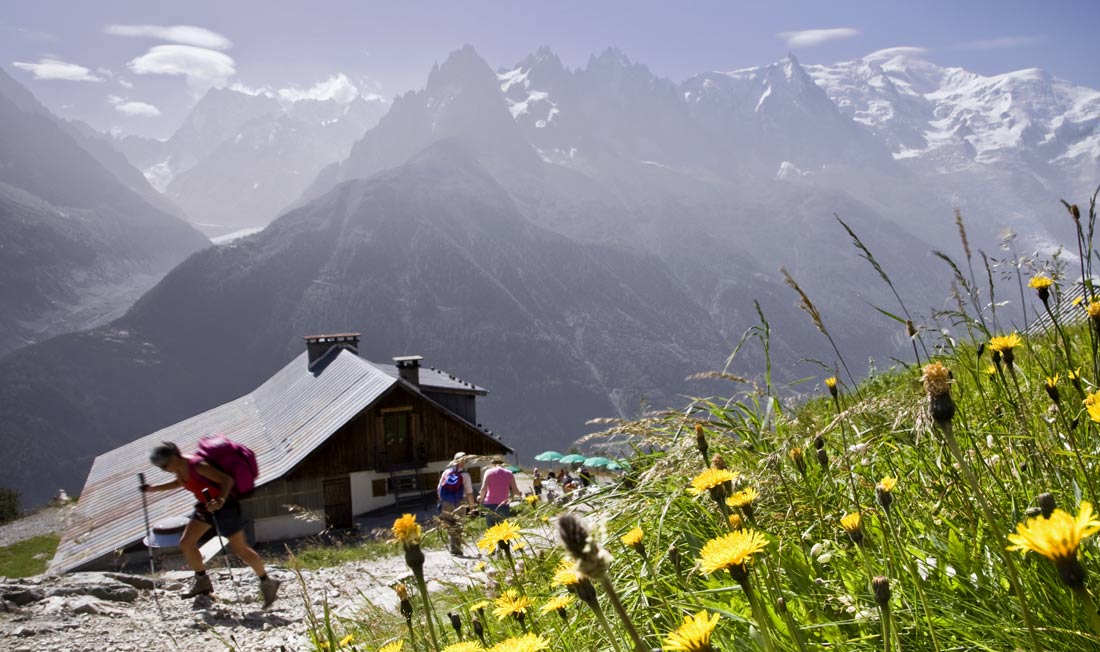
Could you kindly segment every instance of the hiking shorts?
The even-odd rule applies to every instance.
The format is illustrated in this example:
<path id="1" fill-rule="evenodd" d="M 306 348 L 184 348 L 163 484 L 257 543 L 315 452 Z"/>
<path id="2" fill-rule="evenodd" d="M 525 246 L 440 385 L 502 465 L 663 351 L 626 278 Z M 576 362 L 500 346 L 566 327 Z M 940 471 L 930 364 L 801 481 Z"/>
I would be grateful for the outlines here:
<path id="1" fill-rule="evenodd" d="M 207 510 L 204 504 L 197 502 L 191 518 L 211 526 L 222 536 L 227 538 L 243 529 L 244 523 L 240 501 L 236 497 L 230 496 L 221 508 L 212 513 Z"/>

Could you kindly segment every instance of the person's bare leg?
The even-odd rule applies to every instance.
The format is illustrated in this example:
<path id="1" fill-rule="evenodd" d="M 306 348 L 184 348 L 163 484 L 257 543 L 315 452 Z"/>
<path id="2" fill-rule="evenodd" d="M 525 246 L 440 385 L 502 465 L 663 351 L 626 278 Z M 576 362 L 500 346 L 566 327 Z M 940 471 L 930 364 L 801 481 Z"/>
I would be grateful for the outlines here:
<path id="1" fill-rule="evenodd" d="M 266 574 L 265 566 L 261 558 L 256 551 L 249 546 L 245 537 L 244 531 L 240 530 L 229 537 L 229 549 L 255 572 L 258 577 L 264 577 Z"/>
<path id="2" fill-rule="evenodd" d="M 197 573 L 206 571 L 205 570 L 201 554 L 198 549 L 198 540 L 210 529 L 210 525 L 193 518 L 187 523 L 179 545 L 181 553 L 189 567 Z"/>

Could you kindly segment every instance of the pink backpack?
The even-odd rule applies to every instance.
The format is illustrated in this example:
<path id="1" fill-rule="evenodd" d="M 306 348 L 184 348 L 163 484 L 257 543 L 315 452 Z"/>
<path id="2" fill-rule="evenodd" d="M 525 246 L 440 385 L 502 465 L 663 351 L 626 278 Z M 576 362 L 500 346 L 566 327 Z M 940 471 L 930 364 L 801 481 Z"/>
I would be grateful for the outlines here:
<path id="1" fill-rule="evenodd" d="M 204 436 L 199 442 L 197 457 L 229 475 L 234 479 L 233 495 L 243 498 L 248 496 L 254 490 L 259 471 L 255 454 L 251 449 L 222 435 L 221 434 Z"/>

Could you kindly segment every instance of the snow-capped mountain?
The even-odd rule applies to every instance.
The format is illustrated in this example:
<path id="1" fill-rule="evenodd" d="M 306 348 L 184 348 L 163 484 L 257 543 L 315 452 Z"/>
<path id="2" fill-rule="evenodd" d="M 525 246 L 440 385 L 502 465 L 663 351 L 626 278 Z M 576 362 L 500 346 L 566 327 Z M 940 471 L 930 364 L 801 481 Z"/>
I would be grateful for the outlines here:
<path id="1" fill-rule="evenodd" d="M 894 159 L 978 215 L 995 215 L 1002 223 L 1026 230 L 1038 215 L 1050 214 L 1051 200 L 1081 196 L 1100 180 L 1100 91 L 1070 84 L 1036 68 L 985 77 L 956 67 L 943 67 L 920 58 L 918 53 L 906 48 L 875 53 L 856 61 L 806 68 L 842 112 L 872 132 L 891 152 Z"/>
<path id="2" fill-rule="evenodd" d="M 212 89 L 199 101 L 172 137 L 165 141 L 127 137 L 117 141 L 118 146 L 162 193 L 182 208 L 191 220 L 212 235 L 266 224 L 293 202 L 324 166 L 346 157 L 352 144 L 377 122 L 389 105 L 383 101 L 356 97 L 350 101 L 305 99 L 292 102 L 264 92 L 248 93 L 230 89 Z"/>

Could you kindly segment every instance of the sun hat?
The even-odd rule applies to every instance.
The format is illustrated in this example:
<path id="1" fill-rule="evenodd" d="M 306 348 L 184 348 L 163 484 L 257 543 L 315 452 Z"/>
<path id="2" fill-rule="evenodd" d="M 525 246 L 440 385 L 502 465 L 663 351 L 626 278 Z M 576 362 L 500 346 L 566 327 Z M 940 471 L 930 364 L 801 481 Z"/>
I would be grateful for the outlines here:
<path id="1" fill-rule="evenodd" d="M 151 535 L 143 537 L 142 541 L 147 547 L 154 548 L 167 548 L 178 547 L 184 531 L 189 519 L 185 517 L 171 517 L 158 522 L 152 527 Z"/>

